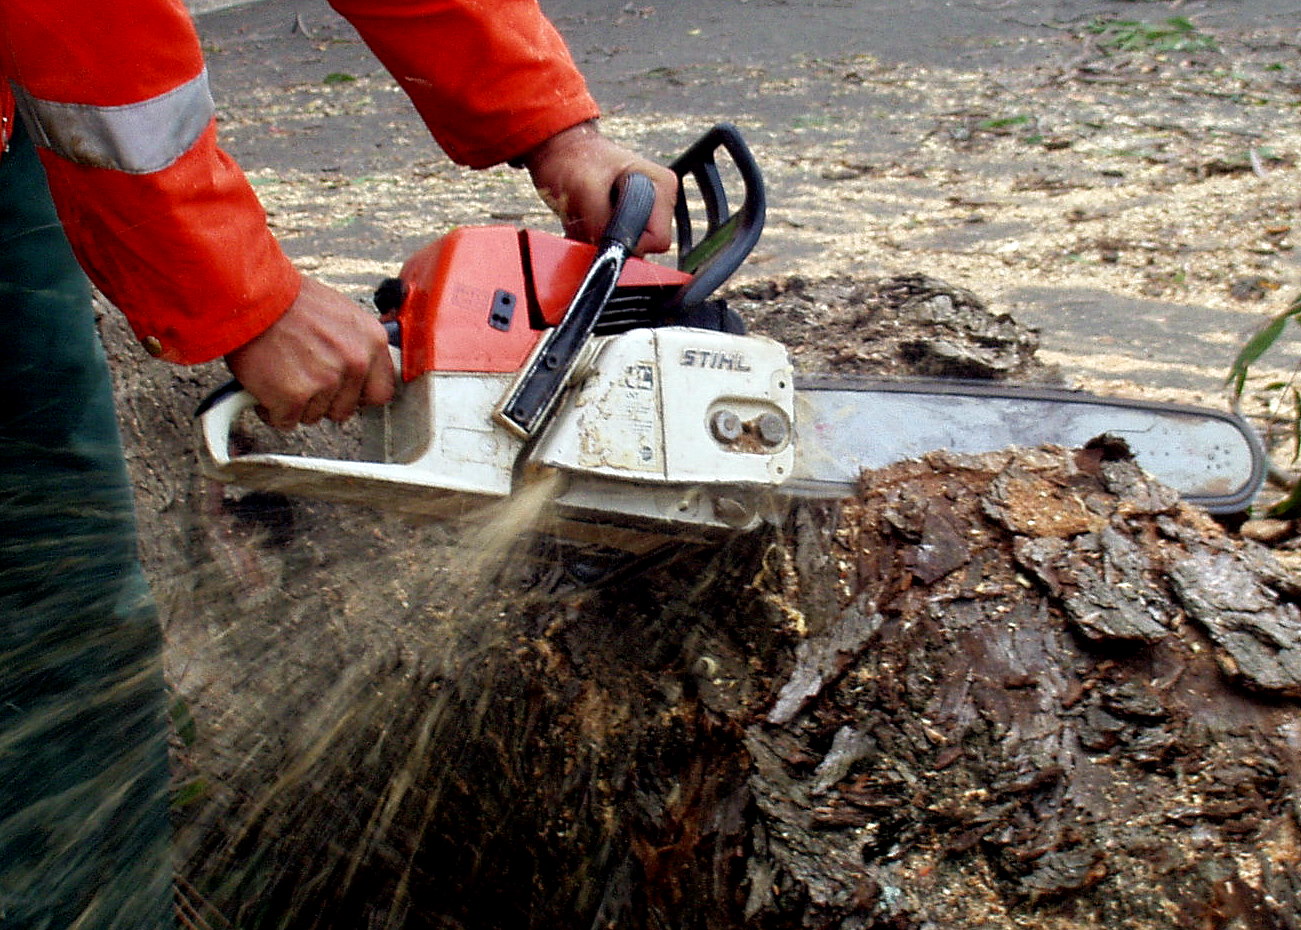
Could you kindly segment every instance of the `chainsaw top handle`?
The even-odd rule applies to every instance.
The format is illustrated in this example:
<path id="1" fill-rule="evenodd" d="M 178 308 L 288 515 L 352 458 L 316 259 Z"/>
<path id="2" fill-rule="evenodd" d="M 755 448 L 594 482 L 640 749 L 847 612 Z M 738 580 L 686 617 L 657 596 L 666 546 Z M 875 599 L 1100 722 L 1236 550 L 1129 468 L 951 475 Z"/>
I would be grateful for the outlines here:
<path id="1" fill-rule="evenodd" d="M 737 128 L 729 123 L 719 123 L 669 165 L 680 180 L 675 212 L 678 269 L 694 276 L 672 300 L 670 310 L 677 311 L 701 304 L 736 271 L 760 239 L 766 216 L 765 186 L 758 165 Z M 742 183 L 742 200 L 736 210 L 731 210 L 716 158 L 720 149 L 729 156 Z M 697 242 L 686 185 L 688 177 L 694 180 L 704 212 L 705 233 Z"/>
<path id="2" fill-rule="evenodd" d="M 638 241 L 644 232 L 654 206 L 656 191 L 654 185 L 647 176 L 639 173 L 629 173 L 620 177 L 611 190 L 613 213 L 602 234 L 600 242 L 601 250 L 618 243 L 628 255 L 632 254 Z"/>

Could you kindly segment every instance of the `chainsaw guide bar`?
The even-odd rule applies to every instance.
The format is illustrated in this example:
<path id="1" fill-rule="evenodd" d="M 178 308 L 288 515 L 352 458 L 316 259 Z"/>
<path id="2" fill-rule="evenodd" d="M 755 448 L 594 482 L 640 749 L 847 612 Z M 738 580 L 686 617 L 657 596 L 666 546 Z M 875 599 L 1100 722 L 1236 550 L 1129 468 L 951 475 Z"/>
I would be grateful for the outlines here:
<path id="1" fill-rule="evenodd" d="M 1031 448 L 1048 444 L 1078 449 L 1103 436 L 1121 440 L 1147 472 L 1211 513 L 1239 513 L 1247 507 L 1265 480 L 1266 460 L 1262 444 L 1253 429 L 1238 416 L 1193 406 L 1100 396 L 1069 389 L 966 380 L 922 379 L 876 380 L 807 375 L 796 379 L 800 455 L 789 486 L 820 496 L 841 496 L 852 492 L 861 473 L 941 449 L 957 453 L 978 454 L 1011 447 Z"/>

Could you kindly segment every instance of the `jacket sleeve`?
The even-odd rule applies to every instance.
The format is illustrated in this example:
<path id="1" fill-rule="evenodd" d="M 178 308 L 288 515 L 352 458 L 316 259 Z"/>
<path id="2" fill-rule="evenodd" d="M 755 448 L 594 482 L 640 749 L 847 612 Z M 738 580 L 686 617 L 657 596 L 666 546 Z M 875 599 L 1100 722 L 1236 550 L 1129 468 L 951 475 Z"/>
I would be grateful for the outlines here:
<path id="1" fill-rule="evenodd" d="M 214 113 L 197 36 L 181 0 L 123 0 L 110 11 L 86 0 L 5 0 L 0 6 L 0 74 L 11 81 L 20 113 L 38 147 L 61 218 L 78 259 L 97 286 L 126 314 L 138 338 L 153 355 L 183 363 L 201 363 L 229 352 L 268 328 L 297 295 L 299 277 L 268 229 L 263 210 L 242 172 L 216 145 Z"/>
<path id="2" fill-rule="evenodd" d="M 200 363 L 225 354 L 266 330 L 296 297 L 300 278 L 266 226 L 265 215 L 241 170 L 217 147 L 214 114 L 197 36 L 181 0 L 121 0 L 109 14 L 91 0 L 4 0 L 0 5 L 0 74 L 12 81 L 23 118 L 37 142 L 57 207 L 79 260 L 97 286 L 125 313 L 137 336 L 152 354 L 175 362 Z M 561 130 L 599 114 L 561 39 L 533 0 L 334 0 L 411 97 L 439 144 L 460 163 L 480 168 L 522 154 Z"/>
<path id="3" fill-rule="evenodd" d="M 561 37 L 534 0 L 330 0 L 332 6 L 348 19 L 409 96 L 440 146 L 457 162 L 478 169 L 522 155 L 556 133 L 599 115 L 599 110 Z"/>

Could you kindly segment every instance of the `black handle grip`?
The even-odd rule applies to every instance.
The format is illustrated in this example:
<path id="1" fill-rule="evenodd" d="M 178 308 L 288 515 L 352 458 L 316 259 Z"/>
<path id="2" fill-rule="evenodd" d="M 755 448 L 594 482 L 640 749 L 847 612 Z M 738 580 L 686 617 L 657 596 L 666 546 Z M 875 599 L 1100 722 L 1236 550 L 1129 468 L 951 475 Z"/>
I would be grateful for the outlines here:
<path id="1" fill-rule="evenodd" d="M 601 245 L 620 244 L 631 254 L 650 220 L 656 197 L 655 187 L 650 178 L 643 174 L 632 172 L 621 177 L 612 191 L 614 210 L 610 220 L 601 237 Z"/>
<path id="2" fill-rule="evenodd" d="M 760 238 L 766 218 L 766 196 L 763 177 L 753 156 L 737 128 L 730 123 L 719 123 L 672 163 L 671 167 L 680 179 L 675 215 L 678 268 L 694 276 L 669 303 L 669 312 L 679 312 L 701 304 L 736 271 Z M 741 203 L 732 210 L 718 166 L 717 155 L 720 150 L 726 152 L 742 182 Z M 686 180 L 693 179 L 704 209 L 705 230 L 698 240 L 686 194 Z"/>

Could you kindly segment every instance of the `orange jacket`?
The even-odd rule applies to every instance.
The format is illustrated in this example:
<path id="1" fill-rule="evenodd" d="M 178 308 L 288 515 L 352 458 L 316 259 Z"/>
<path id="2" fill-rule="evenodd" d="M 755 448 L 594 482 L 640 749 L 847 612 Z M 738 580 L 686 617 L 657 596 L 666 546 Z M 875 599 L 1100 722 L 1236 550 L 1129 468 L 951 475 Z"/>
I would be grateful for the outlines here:
<path id="1" fill-rule="evenodd" d="M 120 0 L 109 14 L 97 0 L 3 0 L 0 4 L 0 118 L 12 118 L 13 100 L 6 82 L 12 82 L 19 111 L 35 139 L 59 213 L 79 260 L 97 286 L 126 314 L 136 334 L 152 355 L 193 364 L 221 356 L 263 332 L 296 297 L 299 277 L 266 226 L 264 213 L 240 169 L 217 145 L 214 115 L 197 36 L 181 0 Z M 560 37 L 532 0 L 332 0 L 409 94 L 435 138 L 454 160 L 474 168 L 517 157 L 559 131 L 596 116 L 597 110 Z M 11 124 L 0 123 L 0 138 Z"/>

